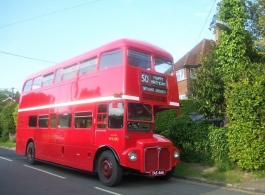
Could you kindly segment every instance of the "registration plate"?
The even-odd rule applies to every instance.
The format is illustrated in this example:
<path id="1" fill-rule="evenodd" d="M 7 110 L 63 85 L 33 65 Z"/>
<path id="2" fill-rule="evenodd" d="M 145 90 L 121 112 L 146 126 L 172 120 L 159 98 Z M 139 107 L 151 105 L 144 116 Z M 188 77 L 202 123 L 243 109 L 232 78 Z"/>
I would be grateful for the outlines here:
<path id="1" fill-rule="evenodd" d="M 162 176 L 166 174 L 167 173 L 163 170 L 155 170 L 157 171 L 152 171 L 150 172 L 151 176 Z"/>

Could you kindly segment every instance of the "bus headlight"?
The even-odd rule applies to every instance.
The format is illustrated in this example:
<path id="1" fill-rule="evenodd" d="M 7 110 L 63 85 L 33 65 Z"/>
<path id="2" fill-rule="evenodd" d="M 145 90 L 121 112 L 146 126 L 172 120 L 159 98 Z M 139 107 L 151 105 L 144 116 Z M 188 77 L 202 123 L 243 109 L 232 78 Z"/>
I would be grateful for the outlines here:
<path id="1" fill-rule="evenodd" d="M 137 160 L 137 154 L 133 151 L 132 151 L 128 153 L 129 160 L 133 162 Z"/>
<path id="2" fill-rule="evenodd" d="M 179 158 L 179 152 L 178 151 L 174 151 L 174 155 L 173 153 L 175 159 Z"/>

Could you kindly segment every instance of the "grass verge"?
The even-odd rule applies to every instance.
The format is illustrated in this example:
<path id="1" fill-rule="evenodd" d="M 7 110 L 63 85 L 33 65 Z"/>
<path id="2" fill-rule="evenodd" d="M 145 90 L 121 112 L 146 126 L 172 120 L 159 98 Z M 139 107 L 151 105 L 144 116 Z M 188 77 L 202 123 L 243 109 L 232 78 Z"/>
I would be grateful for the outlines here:
<path id="1" fill-rule="evenodd" d="M 1 146 L 9 148 L 15 147 L 15 143 L 13 141 L 9 140 L 6 142 L 0 142 L 0 146 Z"/>
<path id="2" fill-rule="evenodd" d="M 176 167 L 175 172 L 175 176 L 180 177 L 188 177 L 201 178 L 205 179 L 209 181 L 218 182 L 223 182 L 228 184 L 233 184 L 250 181 L 259 178 L 264 178 L 265 176 L 265 171 L 253 172 L 246 172 L 239 169 L 237 169 L 226 171 L 221 171 L 216 168 L 217 167 L 209 167 L 198 164 L 181 162 Z"/>

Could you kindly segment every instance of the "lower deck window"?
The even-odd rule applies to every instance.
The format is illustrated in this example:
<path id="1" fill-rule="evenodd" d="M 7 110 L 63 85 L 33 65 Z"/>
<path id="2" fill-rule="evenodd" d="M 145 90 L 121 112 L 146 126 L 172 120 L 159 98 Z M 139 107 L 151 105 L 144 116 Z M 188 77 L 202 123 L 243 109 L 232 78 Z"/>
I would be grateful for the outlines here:
<path id="1" fill-rule="evenodd" d="M 29 116 L 28 126 L 31 127 L 37 127 L 37 116 Z"/>
<path id="2" fill-rule="evenodd" d="M 48 126 L 49 116 L 47 115 L 42 115 L 44 116 L 39 116 L 38 119 L 38 126 L 41 128 L 47 128 Z"/>
<path id="3" fill-rule="evenodd" d="M 92 124 L 92 112 L 81 112 L 79 113 L 75 113 L 74 118 L 75 128 L 91 128 Z"/>
<path id="4" fill-rule="evenodd" d="M 71 114 L 61 114 L 59 115 L 58 116 L 58 127 L 71 127 Z"/>

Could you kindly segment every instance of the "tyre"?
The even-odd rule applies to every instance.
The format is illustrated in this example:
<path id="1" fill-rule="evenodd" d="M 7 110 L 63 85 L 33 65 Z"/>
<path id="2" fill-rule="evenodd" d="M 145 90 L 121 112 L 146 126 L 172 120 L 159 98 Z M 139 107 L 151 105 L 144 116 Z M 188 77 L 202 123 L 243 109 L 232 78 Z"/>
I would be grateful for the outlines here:
<path id="1" fill-rule="evenodd" d="M 122 168 L 117 161 L 114 155 L 111 151 L 107 150 L 102 153 L 99 158 L 98 163 L 97 170 L 98 168 L 98 175 L 100 180 L 103 185 L 111 187 L 117 185 L 120 181 L 122 177 Z"/>
<path id="2" fill-rule="evenodd" d="M 36 164 L 35 155 L 35 147 L 33 142 L 30 142 L 27 147 L 27 160 L 30 165 L 32 165 Z"/>
<path id="3" fill-rule="evenodd" d="M 167 175 L 162 176 L 158 176 L 154 178 L 161 180 L 166 180 L 170 179 L 173 175 L 175 170 L 175 166 L 173 167 L 172 168 L 172 169 L 165 174 Z"/>

